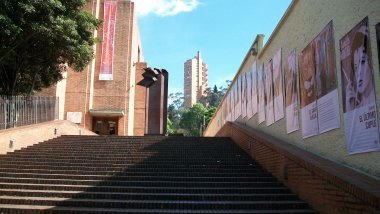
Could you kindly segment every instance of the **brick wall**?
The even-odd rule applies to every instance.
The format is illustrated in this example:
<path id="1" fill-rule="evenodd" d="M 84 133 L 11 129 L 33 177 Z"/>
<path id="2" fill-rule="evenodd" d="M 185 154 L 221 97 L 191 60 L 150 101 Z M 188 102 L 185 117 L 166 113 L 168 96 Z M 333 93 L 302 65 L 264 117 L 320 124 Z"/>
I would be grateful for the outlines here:
<path id="1" fill-rule="evenodd" d="M 124 117 L 118 119 L 118 135 L 126 135 L 126 132 L 128 123 L 125 117 L 128 117 L 128 85 L 130 69 L 129 70 L 130 60 L 130 55 L 129 50 L 130 46 L 130 27 L 132 23 L 131 8 L 131 1 L 118 1 L 116 17 L 115 42 L 113 68 L 113 80 L 107 81 L 99 80 L 100 65 L 101 61 L 102 46 L 101 42 L 96 44 L 95 63 L 95 70 L 91 71 L 90 65 L 83 71 L 79 73 L 75 72 L 69 69 L 67 80 L 65 108 L 65 120 L 67 112 L 82 112 L 82 123 L 81 125 L 91 130 L 92 128 L 92 118 L 89 113 L 89 109 L 100 110 L 120 110 L 124 111 Z M 93 102 L 91 108 L 89 105 L 90 95 L 90 90 L 91 72 L 93 72 L 94 83 L 93 87 Z M 100 1 L 99 19 L 103 19 L 104 13 L 104 0 Z M 87 11 L 94 11 L 96 4 L 93 2 L 88 4 Z M 102 39 L 103 33 L 103 29 L 101 26 L 98 31 L 98 37 Z"/>
<path id="2" fill-rule="evenodd" d="M 135 81 L 136 83 L 135 90 L 134 117 L 134 131 L 133 135 L 136 136 L 142 136 L 145 134 L 146 108 L 146 94 L 147 88 L 143 86 L 137 85 L 137 83 L 144 79 L 142 75 L 145 71 L 143 69 L 147 67 L 147 63 L 136 63 L 136 69 Z"/>
<path id="3" fill-rule="evenodd" d="M 315 209 L 323 213 L 380 213 L 380 181 L 326 159 L 320 157 L 270 136 L 237 123 L 227 123 L 219 131 L 216 136 L 230 137 L 243 149 L 268 171 L 276 177 L 288 187 L 302 199 L 306 201 Z"/>

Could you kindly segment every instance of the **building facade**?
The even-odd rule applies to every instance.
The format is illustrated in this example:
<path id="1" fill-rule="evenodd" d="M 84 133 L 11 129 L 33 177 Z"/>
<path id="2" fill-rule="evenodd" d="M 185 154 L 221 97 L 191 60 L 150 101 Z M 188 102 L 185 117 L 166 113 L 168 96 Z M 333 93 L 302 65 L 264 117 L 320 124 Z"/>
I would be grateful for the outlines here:
<path id="1" fill-rule="evenodd" d="M 202 96 L 205 95 L 206 88 L 208 87 L 208 71 L 207 64 L 203 62 L 200 51 L 199 50 L 197 54 L 194 58 L 187 60 L 184 64 L 184 99 L 186 108 L 190 108 L 196 103 L 197 103 Z"/>
<path id="2" fill-rule="evenodd" d="M 39 93 L 39 95 L 54 95 L 59 97 L 60 111 L 60 119 L 71 121 L 87 129 L 100 134 L 131 135 L 143 135 L 145 131 L 144 124 L 136 128 L 135 120 L 146 121 L 135 116 L 146 116 L 143 114 L 136 114 L 135 108 L 136 96 L 136 77 L 137 74 L 142 74 L 147 65 L 144 61 L 137 20 L 134 8 L 134 3 L 129 0 L 90 0 L 85 9 L 98 19 L 103 20 L 102 26 L 97 30 L 93 32 L 94 37 L 101 38 L 102 42 L 95 44 L 93 48 L 95 56 L 91 63 L 82 72 L 75 72 L 69 67 L 64 79 L 51 88 L 46 89 Z M 140 100 L 137 97 L 137 102 L 145 102 L 145 100 Z"/>

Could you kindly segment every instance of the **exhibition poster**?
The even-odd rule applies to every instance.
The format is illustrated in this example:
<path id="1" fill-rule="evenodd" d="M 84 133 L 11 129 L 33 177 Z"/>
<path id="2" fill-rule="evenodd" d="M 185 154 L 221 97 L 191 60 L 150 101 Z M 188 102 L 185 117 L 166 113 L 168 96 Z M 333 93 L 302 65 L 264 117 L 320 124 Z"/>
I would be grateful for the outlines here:
<path id="1" fill-rule="evenodd" d="M 369 47 L 368 18 L 365 18 L 340 40 L 340 50 L 342 93 L 344 117 L 344 122 L 347 147 L 349 154 L 368 152 L 380 150 L 379 133 L 377 112 L 374 81 L 372 67 L 371 57 Z"/>
<path id="2" fill-rule="evenodd" d="M 317 96 L 316 89 L 317 91 L 315 73 L 314 52 L 314 48 L 313 43 L 309 43 L 301 53 L 299 59 L 299 68 L 300 90 L 300 98 L 301 116 L 302 134 L 302 138 L 304 139 L 318 134 L 318 126 L 317 103 Z"/>
<path id="3" fill-rule="evenodd" d="M 251 96 L 252 98 L 252 70 L 251 70 L 246 73 L 247 90 L 247 119 L 250 119 L 253 115 L 253 106 Z"/>
<path id="4" fill-rule="evenodd" d="M 299 129 L 299 124 L 298 101 L 297 83 L 296 62 L 296 51 L 292 50 L 288 56 L 288 57 L 285 64 L 285 95 L 286 117 L 286 125 L 287 133 L 290 133 L 295 131 Z"/>
<path id="5" fill-rule="evenodd" d="M 272 60 L 270 60 L 267 65 L 266 69 L 265 78 L 265 84 L 266 104 L 266 125 L 269 126 L 274 123 L 274 102 L 273 98 L 274 98 L 273 90 L 274 86 L 273 83 L 272 64 Z"/>
<path id="6" fill-rule="evenodd" d="M 255 115 L 257 112 L 258 105 L 257 98 L 257 73 L 256 60 L 251 67 L 251 71 L 252 85 L 251 83 L 252 89 L 251 99 L 252 105 L 252 115 L 251 117 Z"/>
<path id="7" fill-rule="evenodd" d="M 258 74 L 258 85 L 258 96 L 259 100 L 258 107 L 258 123 L 260 124 L 265 121 L 265 108 L 266 104 L 265 95 L 265 90 L 264 86 L 265 84 L 264 69 L 264 65 L 263 63 L 260 67 L 259 65 Z"/>
<path id="8" fill-rule="evenodd" d="M 282 76 L 282 64 L 281 49 L 279 49 L 275 54 L 273 58 L 273 74 L 274 94 L 274 115 L 275 119 L 274 120 L 275 122 L 283 118 L 284 116 L 284 102 Z"/>
<path id="9" fill-rule="evenodd" d="M 317 97 L 318 119 L 319 133 L 323 133 L 340 127 L 340 118 L 339 103 L 337 83 L 335 60 L 334 46 L 334 42 L 332 28 L 332 20 L 319 34 L 313 41 L 315 49 L 315 66 L 317 89 Z"/>

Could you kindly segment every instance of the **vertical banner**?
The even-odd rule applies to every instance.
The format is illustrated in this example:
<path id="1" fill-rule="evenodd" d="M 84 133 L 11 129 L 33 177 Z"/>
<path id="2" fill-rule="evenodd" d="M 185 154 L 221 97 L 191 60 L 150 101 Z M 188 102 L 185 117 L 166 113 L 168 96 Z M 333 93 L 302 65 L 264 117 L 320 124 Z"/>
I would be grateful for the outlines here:
<path id="1" fill-rule="evenodd" d="M 368 18 L 366 17 L 347 34 L 340 40 L 340 56 L 341 64 L 342 92 L 344 115 L 345 132 L 346 136 L 347 147 L 349 154 L 361 153 L 380 150 L 379 134 L 377 113 L 374 82 L 370 52 L 368 28 Z"/>
<path id="2" fill-rule="evenodd" d="M 321 32 L 314 40 L 315 54 L 315 67 L 316 73 L 317 93 L 318 101 L 317 99 L 318 115 L 319 133 L 323 133 L 331 130 L 340 127 L 340 121 L 339 102 L 337 84 L 336 71 L 335 60 L 334 43 L 332 30 L 332 20 Z"/>
<path id="3" fill-rule="evenodd" d="M 258 74 L 258 79 L 257 83 L 258 87 L 258 123 L 260 124 L 265 121 L 265 109 L 266 103 L 265 90 L 264 85 L 265 87 L 264 67 L 264 64 L 263 63 L 260 67 L 259 65 Z"/>
<path id="4" fill-rule="evenodd" d="M 274 100 L 273 83 L 272 64 L 272 60 L 270 60 L 267 65 L 266 69 L 265 78 L 265 83 L 266 103 L 266 108 L 265 106 L 266 112 L 266 125 L 269 126 L 274 123 Z"/>
<path id="5" fill-rule="evenodd" d="M 115 29 L 116 19 L 117 1 L 104 1 L 104 8 L 103 31 L 103 40 L 102 47 L 101 62 L 100 69 L 99 80 L 113 80 L 113 65 L 114 47 Z"/>
<path id="6" fill-rule="evenodd" d="M 253 116 L 252 103 L 252 98 L 251 100 L 252 94 L 252 70 L 251 70 L 246 73 L 247 92 L 247 118 L 249 119 Z"/>
<path id="7" fill-rule="evenodd" d="M 227 100 L 227 96 L 225 96 L 225 99 L 223 101 L 223 125 L 225 124 L 227 120 L 228 112 L 227 104 L 228 104 Z"/>
<path id="8" fill-rule="evenodd" d="M 232 109 L 231 105 L 232 107 L 231 102 L 231 91 L 233 90 L 230 90 L 229 94 L 228 92 L 227 101 L 227 112 L 228 110 L 227 117 L 227 121 L 231 121 L 231 115 Z"/>
<path id="9" fill-rule="evenodd" d="M 241 104 L 242 112 L 242 118 L 245 118 L 247 115 L 247 88 L 246 77 L 246 73 L 243 73 L 241 76 L 242 81 L 241 82 L 241 89 L 242 95 L 241 100 L 242 106 Z"/>
<path id="10" fill-rule="evenodd" d="M 318 124 L 317 109 L 317 105 L 316 98 L 317 100 L 316 88 L 315 72 L 314 55 L 314 47 L 312 42 L 301 52 L 299 59 L 299 71 L 300 85 L 301 107 L 301 115 L 302 135 L 303 139 L 313 136 L 318 134 Z"/>
<path id="11" fill-rule="evenodd" d="M 252 74 L 252 93 L 251 99 L 252 105 L 252 116 L 256 114 L 257 112 L 258 105 L 257 96 L 257 70 L 256 61 L 255 61 L 252 66 L 251 70 Z"/>
<path id="12" fill-rule="evenodd" d="M 241 103 L 240 105 L 241 99 L 240 100 L 241 94 L 241 89 L 240 84 L 241 86 L 240 77 L 242 76 L 237 76 L 235 83 L 235 91 L 236 95 L 235 97 L 236 101 L 235 106 L 235 120 L 239 118 L 241 115 Z"/>
<path id="13" fill-rule="evenodd" d="M 378 23 L 377 23 L 375 27 L 376 29 L 376 33 L 377 47 L 378 61 L 380 64 L 380 22 Z M 380 68 L 379 71 L 380 73 Z"/>
<path id="14" fill-rule="evenodd" d="M 279 49 L 276 53 L 273 58 L 273 72 L 274 92 L 274 110 L 275 122 L 283 118 L 284 116 L 284 102 L 282 76 L 282 64 L 281 49 Z"/>
<path id="15" fill-rule="evenodd" d="M 285 101 L 286 111 L 286 123 L 287 133 L 290 133 L 295 131 L 299 129 L 299 125 L 298 102 L 297 84 L 296 65 L 296 54 L 295 50 L 292 50 L 288 56 L 287 60 L 285 64 L 285 84 L 286 88 L 285 93 L 286 99 L 285 97 L 286 103 Z"/>
<path id="16" fill-rule="evenodd" d="M 233 91 L 232 98 L 233 102 L 232 113 L 233 111 L 232 116 L 232 121 L 235 121 L 236 119 L 237 111 L 236 113 L 237 109 L 236 111 L 237 101 L 237 86 L 236 82 L 234 82 L 233 87 Z"/>
<path id="17" fill-rule="evenodd" d="M 237 78 L 238 98 L 238 114 L 237 118 L 239 118 L 242 114 L 241 104 L 242 100 L 242 77 L 240 74 L 238 78 Z"/>

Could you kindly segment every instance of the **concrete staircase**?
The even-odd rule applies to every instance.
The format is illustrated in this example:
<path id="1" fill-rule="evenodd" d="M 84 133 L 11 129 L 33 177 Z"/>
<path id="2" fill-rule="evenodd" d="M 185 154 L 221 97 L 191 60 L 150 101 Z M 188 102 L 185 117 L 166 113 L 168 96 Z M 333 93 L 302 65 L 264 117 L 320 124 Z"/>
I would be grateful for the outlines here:
<path id="1" fill-rule="evenodd" d="M 65 136 L 5 155 L 0 155 L 0 213 L 33 213 L 37 212 L 50 213 L 186 213 L 315 213 L 306 203 L 302 201 L 262 168 L 228 138 L 206 138 L 160 137 L 155 136 L 143 137 Z"/>

